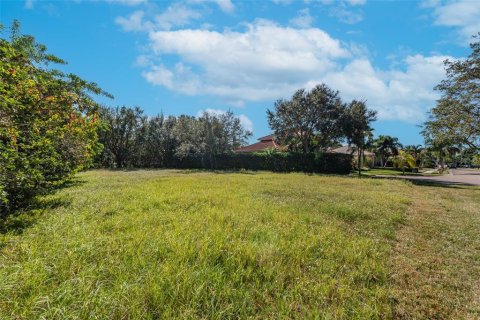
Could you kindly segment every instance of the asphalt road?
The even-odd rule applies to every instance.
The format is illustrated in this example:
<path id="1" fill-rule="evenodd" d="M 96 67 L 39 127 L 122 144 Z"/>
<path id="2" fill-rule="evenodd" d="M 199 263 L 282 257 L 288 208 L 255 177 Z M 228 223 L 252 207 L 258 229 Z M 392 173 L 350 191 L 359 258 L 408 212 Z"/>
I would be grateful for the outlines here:
<path id="1" fill-rule="evenodd" d="M 476 169 L 470 169 L 462 168 L 460 169 L 449 169 L 449 174 L 438 176 L 429 176 L 431 177 L 423 176 L 396 176 L 399 178 L 436 183 L 442 184 L 453 185 L 461 185 L 480 186 L 480 170 Z"/>

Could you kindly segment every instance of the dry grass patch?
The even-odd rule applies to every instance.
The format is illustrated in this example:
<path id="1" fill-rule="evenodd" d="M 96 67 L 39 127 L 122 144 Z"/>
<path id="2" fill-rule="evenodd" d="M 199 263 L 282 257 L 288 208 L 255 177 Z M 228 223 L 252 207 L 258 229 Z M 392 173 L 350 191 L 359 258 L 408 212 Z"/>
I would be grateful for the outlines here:
<path id="1" fill-rule="evenodd" d="M 395 317 L 401 319 L 480 319 L 480 188 L 464 187 L 414 186 L 412 194 L 413 204 L 409 207 L 404 225 L 397 233 L 397 243 L 392 261 L 393 278 L 394 282 L 393 293 L 395 300 Z"/>

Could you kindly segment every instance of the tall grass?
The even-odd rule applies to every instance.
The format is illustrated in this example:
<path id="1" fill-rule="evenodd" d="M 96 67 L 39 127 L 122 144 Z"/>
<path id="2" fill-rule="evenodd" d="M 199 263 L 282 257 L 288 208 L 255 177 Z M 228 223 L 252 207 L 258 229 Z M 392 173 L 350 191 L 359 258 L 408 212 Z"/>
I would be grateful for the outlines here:
<path id="1" fill-rule="evenodd" d="M 223 174 L 177 171 L 135 171 L 131 172 L 91 171 L 78 176 L 77 184 L 40 200 L 47 209 L 33 209 L 19 217 L 10 218 L 0 253 L 0 318 L 31 319 L 37 318 L 56 319 L 120 319 L 199 318 L 218 319 L 241 318 L 317 318 L 382 319 L 391 316 L 391 302 L 389 298 L 389 257 L 398 222 L 402 220 L 409 203 L 408 195 L 414 186 L 402 181 L 390 181 L 298 174 Z M 31 223 L 21 234 L 16 226 L 29 219 Z"/>

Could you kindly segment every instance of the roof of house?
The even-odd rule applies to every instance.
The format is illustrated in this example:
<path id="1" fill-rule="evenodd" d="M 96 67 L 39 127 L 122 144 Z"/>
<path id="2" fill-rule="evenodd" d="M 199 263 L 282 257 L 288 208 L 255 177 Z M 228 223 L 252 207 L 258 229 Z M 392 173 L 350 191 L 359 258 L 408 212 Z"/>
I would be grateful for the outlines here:
<path id="1" fill-rule="evenodd" d="M 235 152 L 257 152 L 264 151 L 268 149 L 272 148 L 280 150 L 281 146 L 276 143 L 275 140 L 275 135 L 271 134 L 257 139 L 259 142 L 247 146 L 241 147 L 235 150 Z"/>
<path id="2" fill-rule="evenodd" d="M 275 135 L 273 134 L 268 135 L 263 137 L 261 137 L 256 140 L 261 141 L 274 141 L 275 139 Z"/>
<path id="3" fill-rule="evenodd" d="M 357 154 L 357 152 L 353 150 L 352 149 L 351 147 L 347 146 L 342 146 L 342 147 L 331 149 L 328 151 L 332 153 L 349 154 L 353 154 L 351 153 Z M 372 156 L 376 155 L 372 152 L 364 150 L 363 152 L 365 156 Z"/>

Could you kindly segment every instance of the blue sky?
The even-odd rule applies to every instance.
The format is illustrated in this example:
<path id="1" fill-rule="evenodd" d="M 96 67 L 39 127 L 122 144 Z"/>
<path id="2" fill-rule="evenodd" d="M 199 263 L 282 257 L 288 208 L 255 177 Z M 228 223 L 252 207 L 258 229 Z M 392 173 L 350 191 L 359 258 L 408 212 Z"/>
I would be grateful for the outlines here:
<path id="1" fill-rule="evenodd" d="M 322 82 L 339 91 L 344 100 L 365 99 L 370 107 L 378 111 L 379 118 L 374 126 L 376 135 L 387 134 L 397 136 L 403 144 L 422 144 L 419 125 L 423 122 L 439 94 L 432 89 L 444 76 L 443 60 L 468 56 L 470 36 L 480 31 L 480 1 L 369 1 L 361 0 L 251 1 L 217 0 L 158 1 L 148 0 L 72 1 L 0 0 L 0 22 L 8 26 L 14 18 L 20 20 L 23 32 L 33 35 L 53 53 L 69 62 L 62 68 L 95 82 L 115 96 L 114 100 L 100 99 L 110 106 L 125 105 L 142 107 L 148 115 L 160 113 L 197 115 L 204 110 L 220 112 L 230 109 L 241 118 L 245 126 L 253 130 L 255 138 L 269 133 L 265 112 L 278 98 L 289 98 L 297 88 L 310 88 Z"/>

